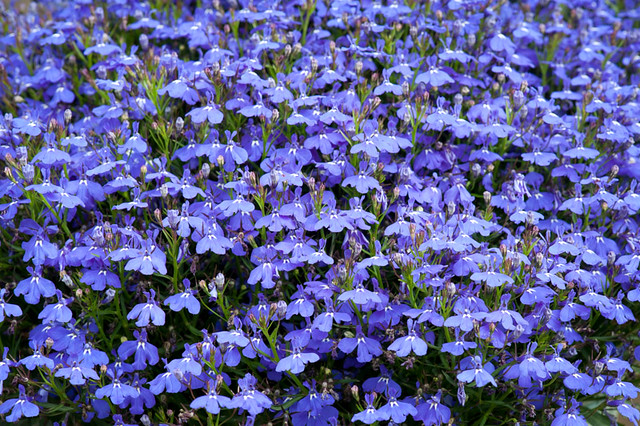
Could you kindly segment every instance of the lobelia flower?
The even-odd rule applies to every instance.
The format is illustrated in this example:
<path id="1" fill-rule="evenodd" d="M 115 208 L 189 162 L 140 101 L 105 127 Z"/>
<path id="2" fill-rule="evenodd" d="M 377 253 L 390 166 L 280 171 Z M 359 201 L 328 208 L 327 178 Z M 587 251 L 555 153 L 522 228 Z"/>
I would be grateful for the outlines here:
<path id="1" fill-rule="evenodd" d="M 30 401 L 33 399 L 26 395 L 24 385 L 18 385 L 19 391 L 19 397 L 10 399 L 7 400 L 0 405 L 0 414 L 5 414 L 11 410 L 11 413 L 5 418 L 9 422 L 14 422 L 23 417 L 35 417 L 39 415 L 39 407 Z"/>
<path id="2" fill-rule="evenodd" d="M 100 379 L 96 372 L 91 368 L 78 363 L 77 361 L 73 361 L 71 365 L 67 367 L 63 367 L 56 371 L 55 377 L 62 377 L 68 379 L 71 384 L 80 386 L 85 384 L 87 379 L 91 379 L 97 381 L 101 380 Z"/>
<path id="3" fill-rule="evenodd" d="M 344 337 L 338 344 L 338 349 L 339 349 L 346 354 L 352 353 L 357 347 L 357 362 L 366 363 L 370 361 L 375 357 L 382 355 L 383 352 L 382 347 L 378 341 L 372 338 L 365 336 L 360 325 L 356 325 L 356 337 L 352 338 Z"/>
<path id="4" fill-rule="evenodd" d="M 249 414 L 254 415 L 259 414 L 272 406 L 272 402 L 267 396 L 255 389 L 257 382 L 255 378 L 248 372 L 243 378 L 238 380 L 238 383 L 240 390 L 231 400 L 228 405 L 228 408 L 238 408 L 242 410 L 246 410 Z"/>
<path id="5" fill-rule="evenodd" d="M 167 274 L 166 265 L 166 256 L 160 248 L 156 246 L 155 242 L 150 238 L 145 241 L 142 249 L 136 250 L 136 254 L 133 258 L 129 260 L 125 266 L 125 270 L 131 271 L 132 270 L 137 271 L 145 275 L 152 275 L 157 272 L 163 275 Z"/>
<path id="6" fill-rule="evenodd" d="M 359 421 L 368 424 L 372 424 L 378 421 L 385 420 L 385 419 L 374 406 L 376 395 L 375 393 L 367 393 L 365 396 L 366 406 L 364 410 L 354 415 L 351 420 L 353 422 Z"/>
<path id="7" fill-rule="evenodd" d="M 56 289 L 56 295 L 59 301 L 55 304 L 50 304 L 44 307 L 42 311 L 38 314 L 38 319 L 42 319 L 43 323 L 50 322 L 56 322 L 65 323 L 70 321 L 72 317 L 72 311 L 66 306 L 72 303 L 73 298 L 63 298 L 61 291 Z"/>
<path id="8" fill-rule="evenodd" d="M 148 409 L 154 407 L 156 402 L 154 394 L 149 390 L 143 386 L 146 382 L 146 379 L 142 378 L 136 373 L 131 381 L 131 385 L 138 394 L 138 397 L 126 397 L 124 402 L 119 405 L 120 408 L 125 408 L 130 405 L 129 413 L 139 415 L 145 413 L 145 407 Z"/>
<path id="9" fill-rule="evenodd" d="M 128 313 L 127 318 L 129 320 L 137 319 L 136 324 L 139 327 L 145 327 L 151 322 L 157 326 L 161 326 L 165 324 L 165 314 L 160 307 L 158 303 L 155 299 L 155 291 L 151 288 L 148 292 L 143 292 L 147 299 L 147 303 L 142 303 L 135 305 L 133 309 Z"/>
<path id="10" fill-rule="evenodd" d="M 407 324 L 409 331 L 407 336 L 396 339 L 388 348 L 390 350 L 396 352 L 396 355 L 403 357 L 407 356 L 412 352 L 419 356 L 426 355 L 428 346 L 426 342 L 422 339 L 414 329 L 414 323 L 412 319 L 408 319 Z"/>
<path id="11" fill-rule="evenodd" d="M 465 383 L 470 383 L 475 381 L 477 387 L 482 387 L 489 383 L 496 387 L 497 387 L 496 381 L 491 374 L 494 369 L 493 365 L 489 363 L 482 365 L 482 359 L 478 356 L 473 356 L 461 361 L 461 365 L 466 364 L 472 368 L 463 371 L 457 375 L 458 380 Z"/>
<path id="12" fill-rule="evenodd" d="M 134 398 L 138 396 L 138 392 L 131 386 L 120 381 L 121 371 L 115 372 L 112 370 L 108 370 L 107 375 L 112 379 L 111 383 L 96 390 L 95 393 L 96 398 L 101 399 L 108 397 L 113 404 L 119 405 L 128 397 Z"/>
<path id="13" fill-rule="evenodd" d="M 196 291 L 190 289 L 190 281 L 187 279 L 183 279 L 183 284 L 185 288 L 184 292 L 176 294 L 166 298 L 164 302 L 164 306 L 169 306 L 172 311 L 177 312 L 186 307 L 189 312 L 194 315 L 198 314 L 200 311 L 200 302 L 195 298 Z"/>
<path id="14" fill-rule="evenodd" d="M 191 402 L 190 407 L 195 409 L 204 408 L 209 413 L 214 414 L 218 414 L 221 408 L 228 408 L 231 401 L 231 399 L 225 396 L 219 395 L 216 390 L 217 384 L 210 379 L 207 384 L 208 391 L 206 395 L 197 398 Z"/>
<path id="15" fill-rule="evenodd" d="M 24 358 L 19 361 L 19 364 L 23 365 L 30 371 L 32 371 L 38 367 L 45 367 L 49 369 L 49 370 L 53 370 L 54 366 L 54 360 L 42 354 L 41 348 L 36 347 L 33 343 L 29 343 L 33 351 L 33 354 Z"/>
<path id="16" fill-rule="evenodd" d="M 147 334 L 145 329 L 138 331 L 134 331 L 133 334 L 137 341 L 125 341 L 119 346 L 117 352 L 119 357 L 124 360 L 134 354 L 134 361 L 132 365 L 135 370 L 144 370 L 148 364 L 153 365 L 157 364 L 159 360 L 157 347 L 147 341 Z"/>
<path id="17" fill-rule="evenodd" d="M 284 358 L 280 359 L 276 366 L 276 371 L 281 372 L 288 371 L 294 374 L 302 373 L 305 369 L 306 364 L 319 361 L 320 357 L 315 353 L 303 352 L 297 340 L 292 341 L 292 354 Z"/>
<path id="18" fill-rule="evenodd" d="M 438 390 L 439 391 L 428 400 L 416 406 L 417 414 L 413 416 L 415 420 L 421 421 L 426 425 L 434 425 L 447 424 L 451 417 L 451 410 L 445 405 L 440 402 L 441 401 L 442 391 Z"/>
<path id="19" fill-rule="evenodd" d="M 400 401 L 396 398 L 401 394 L 393 389 L 389 393 L 387 403 L 378 409 L 378 415 L 381 420 L 391 420 L 394 422 L 399 424 L 404 422 L 409 415 L 413 416 L 417 415 L 417 409 L 412 405 L 406 402 Z"/>
<path id="20" fill-rule="evenodd" d="M 4 300 L 7 290 L 3 287 L 0 291 L 0 322 L 4 321 L 5 317 L 18 317 L 22 315 L 22 309 L 17 305 L 9 303 Z"/>

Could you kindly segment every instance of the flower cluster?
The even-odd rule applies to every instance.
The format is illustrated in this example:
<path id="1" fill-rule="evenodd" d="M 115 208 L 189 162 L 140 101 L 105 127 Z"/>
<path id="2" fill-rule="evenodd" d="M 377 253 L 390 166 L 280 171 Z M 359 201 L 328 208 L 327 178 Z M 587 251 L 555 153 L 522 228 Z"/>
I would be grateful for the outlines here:
<path id="1" fill-rule="evenodd" d="M 0 414 L 6 422 L 38 416 L 65 423 L 151 424 L 220 423 L 315 425 L 366 423 L 585 425 L 624 418 L 637 425 L 640 415 L 632 400 L 638 396 L 640 288 L 640 150 L 636 144 L 640 139 L 640 11 L 633 0 L 532 0 L 521 2 L 462 0 L 308 0 L 118 1 L 54 0 L 47 2 L 1 2 L 0 69 L 0 162 L 0 324 L 3 355 L 0 361 Z"/>

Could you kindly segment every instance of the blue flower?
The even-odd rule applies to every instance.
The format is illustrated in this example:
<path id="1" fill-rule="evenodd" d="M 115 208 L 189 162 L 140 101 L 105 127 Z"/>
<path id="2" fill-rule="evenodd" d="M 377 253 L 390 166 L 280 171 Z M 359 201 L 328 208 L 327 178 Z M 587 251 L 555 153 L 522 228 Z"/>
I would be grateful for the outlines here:
<path id="1" fill-rule="evenodd" d="M 131 386 L 120 381 L 120 376 L 121 372 L 114 373 L 113 370 L 108 370 L 107 375 L 112 379 L 111 383 L 96 390 L 95 393 L 96 398 L 101 399 L 108 397 L 113 404 L 119 405 L 128 397 L 134 398 L 138 396 L 138 392 Z"/>
<path id="2" fill-rule="evenodd" d="M 243 379 L 239 379 L 238 382 L 241 390 L 232 398 L 228 405 L 229 408 L 237 408 L 248 411 L 250 415 L 256 415 L 271 407 L 272 406 L 272 402 L 267 396 L 255 389 L 257 381 L 251 374 L 247 373 Z"/>
<path id="3" fill-rule="evenodd" d="M 19 397 L 10 399 L 7 400 L 0 405 L 0 414 L 5 414 L 11 410 L 11 413 L 5 418 L 9 422 L 14 422 L 23 417 L 35 417 L 39 415 L 39 407 L 35 404 L 31 402 L 31 398 L 27 397 L 25 391 L 24 387 L 21 383 L 19 386 Z"/>
<path id="4" fill-rule="evenodd" d="M 186 307 L 189 312 L 194 315 L 198 314 L 200 311 L 200 305 L 199 301 L 195 298 L 196 291 L 190 289 L 190 281 L 187 279 L 183 279 L 183 284 L 185 288 L 185 291 L 166 298 L 163 305 L 167 306 L 168 305 L 172 311 L 178 312 Z"/>
<path id="5" fill-rule="evenodd" d="M 159 362 L 158 349 L 152 344 L 147 341 L 147 334 L 144 329 L 139 332 L 137 331 L 132 332 L 137 341 L 124 341 L 118 348 L 118 356 L 123 360 L 124 360 L 135 354 L 134 361 L 132 365 L 135 370 L 144 370 L 148 364 L 153 366 Z"/>
<path id="6" fill-rule="evenodd" d="M 292 354 L 284 358 L 280 359 L 276 366 L 276 371 L 281 372 L 288 371 L 294 374 L 302 373 L 305 369 L 306 364 L 316 362 L 321 358 L 316 353 L 303 352 L 294 339 L 293 345 Z"/>
<path id="7" fill-rule="evenodd" d="M 497 386 L 496 382 L 491 373 L 494 369 L 490 363 L 483 365 L 482 360 L 479 356 L 473 356 L 470 360 L 472 369 L 465 370 L 458 374 L 457 377 L 461 382 L 468 383 L 475 381 L 477 387 L 482 387 L 489 383 L 495 386 Z"/>
<path id="8" fill-rule="evenodd" d="M 191 402 L 190 407 L 195 409 L 204 408 L 209 413 L 214 414 L 218 414 L 221 408 L 228 408 L 231 401 L 230 398 L 218 394 L 216 390 L 216 384 L 210 380 L 207 385 L 208 391 L 206 395 L 197 398 Z"/>
<path id="9" fill-rule="evenodd" d="M 4 300 L 5 295 L 8 291 L 3 287 L 0 291 L 0 322 L 4 321 L 5 317 L 18 317 L 22 315 L 22 309 L 17 305 L 9 303 Z"/>
<path id="10" fill-rule="evenodd" d="M 417 409 L 412 404 L 398 400 L 399 392 L 390 390 L 387 403 L 378 409 L 378 415 L 381 420 L 391 420 L 396 423 L 400 424 L 404 422 L 409 415 L 414 416 L 418 414 Z"/>
<path id="11" fill-rule="evenodd" d="M 138 304 L 131 310 L 127 316 L 128 321 L 129 320 L 137 319 L 136 324 L 139 327 L 145 327 L 151 322 L 157 326 L 161 326 L 165 324 L 165 314 L 160 307 L 155 299 L 155 291 L 151 288 L 150 291 L 142 293 L 147 297 L 147 302 Z"/>
<path id="12" fill-rule="evenodd" d="M 358 362 L 366 363 L 370 361 L 375 357 L 382 355 L 383 352 L 381 344 L 375 339 L 365 336 L 360 325 L 356 325 L 356 338 L 343 338 L 338 344 L 338 349 L 347 354 L 352 353 L 357 347 L 357 358 Z"/>
<path id="13" fill-rule="evenodd" d="M 390 350 L 396 352 L 396 355 L 403 357 L 407 356 L 412 352 L 419 356 L 424 356 L 427 352 L 427 344 L 417 333 L 414 329 L 413 320 L 409 319 L 407 323 L 408 323 L 409 332 L 407 336 L 396 339 L 388 348 Z"/>
<path id="14" fill-rule="evenodd" d="M 365 400 L 367 404 L 364 410 L 354 415 L 351 420 L 353 422 L 359 421 L 368 424 L 372 424 L 378 421 L 385 420 L 385 419 L 374 406 L 375 399 L 376 397 L 375 393 L 369 393 L 365 395 Z M 389 417 L 385 418 L 388 419 Z"/>

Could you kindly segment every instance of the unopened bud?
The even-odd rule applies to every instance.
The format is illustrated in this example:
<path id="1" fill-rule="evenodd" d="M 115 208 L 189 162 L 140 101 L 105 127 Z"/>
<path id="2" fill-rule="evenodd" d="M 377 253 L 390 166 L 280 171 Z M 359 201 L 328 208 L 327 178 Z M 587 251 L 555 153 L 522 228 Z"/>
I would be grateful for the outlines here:
<path id="1" fill-rule="evenodd" d="M 214 279 L 214 282 L 219 292 L 220 290 L 220 293 L 223 289 L 225 281 L 225 278 L 223 274 L 222 273 L 218 273 Z"/>
<path id="2" fill-rule="evenodd" d="M 141 49 L 143 50 L 147 50 L 149 47 L 149 39 L 147 35 L 143 33 L 143 34 L 140 35 L 139 40 L 139 44 Z"/>
<path id="3" fill-rule="evenodd" d="M 492 195 L 489 191 L 484 191 L 483 194 L 483 198 L 486 204 L 488 205 L 491 203 Z"/>
<path id="4" fill-rule="evenodd" d="M 184 120 L 182 117 L 178 117 L 175 121 L 175 125 L 177 132 L 181 132 L 183 130 L 184 126 Z"/>
<path id="5" fill-rule="evenodd" d="M 359 60 L 355 63 L 355 71 L 358 75 L 362 72 L 363 66 L 363 62 Z"/>

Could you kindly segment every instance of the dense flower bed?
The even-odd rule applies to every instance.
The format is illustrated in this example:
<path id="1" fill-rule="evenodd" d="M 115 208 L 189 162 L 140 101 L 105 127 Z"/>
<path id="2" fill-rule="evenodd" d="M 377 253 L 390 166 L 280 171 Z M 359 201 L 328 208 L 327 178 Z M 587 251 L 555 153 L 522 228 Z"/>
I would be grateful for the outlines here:
<path id="1" fill-rule="evenodd" d="M 317 0 L 269 1 L 78 0 L 34 2 L 4 1 L 0 42 L 0 150 L 3 174 L 0 180 L 0 323 L 2 414 L 7 422 L 38 416 L 61 423 L 130 424 L 254 424 L 313 425 L 386 422 L 438 424 L 605 424 L 622 416 L 637 425 L 639 339 L 636 318 L 640 313 L 639 158 L 640 11 L 634 1 Z"/>

